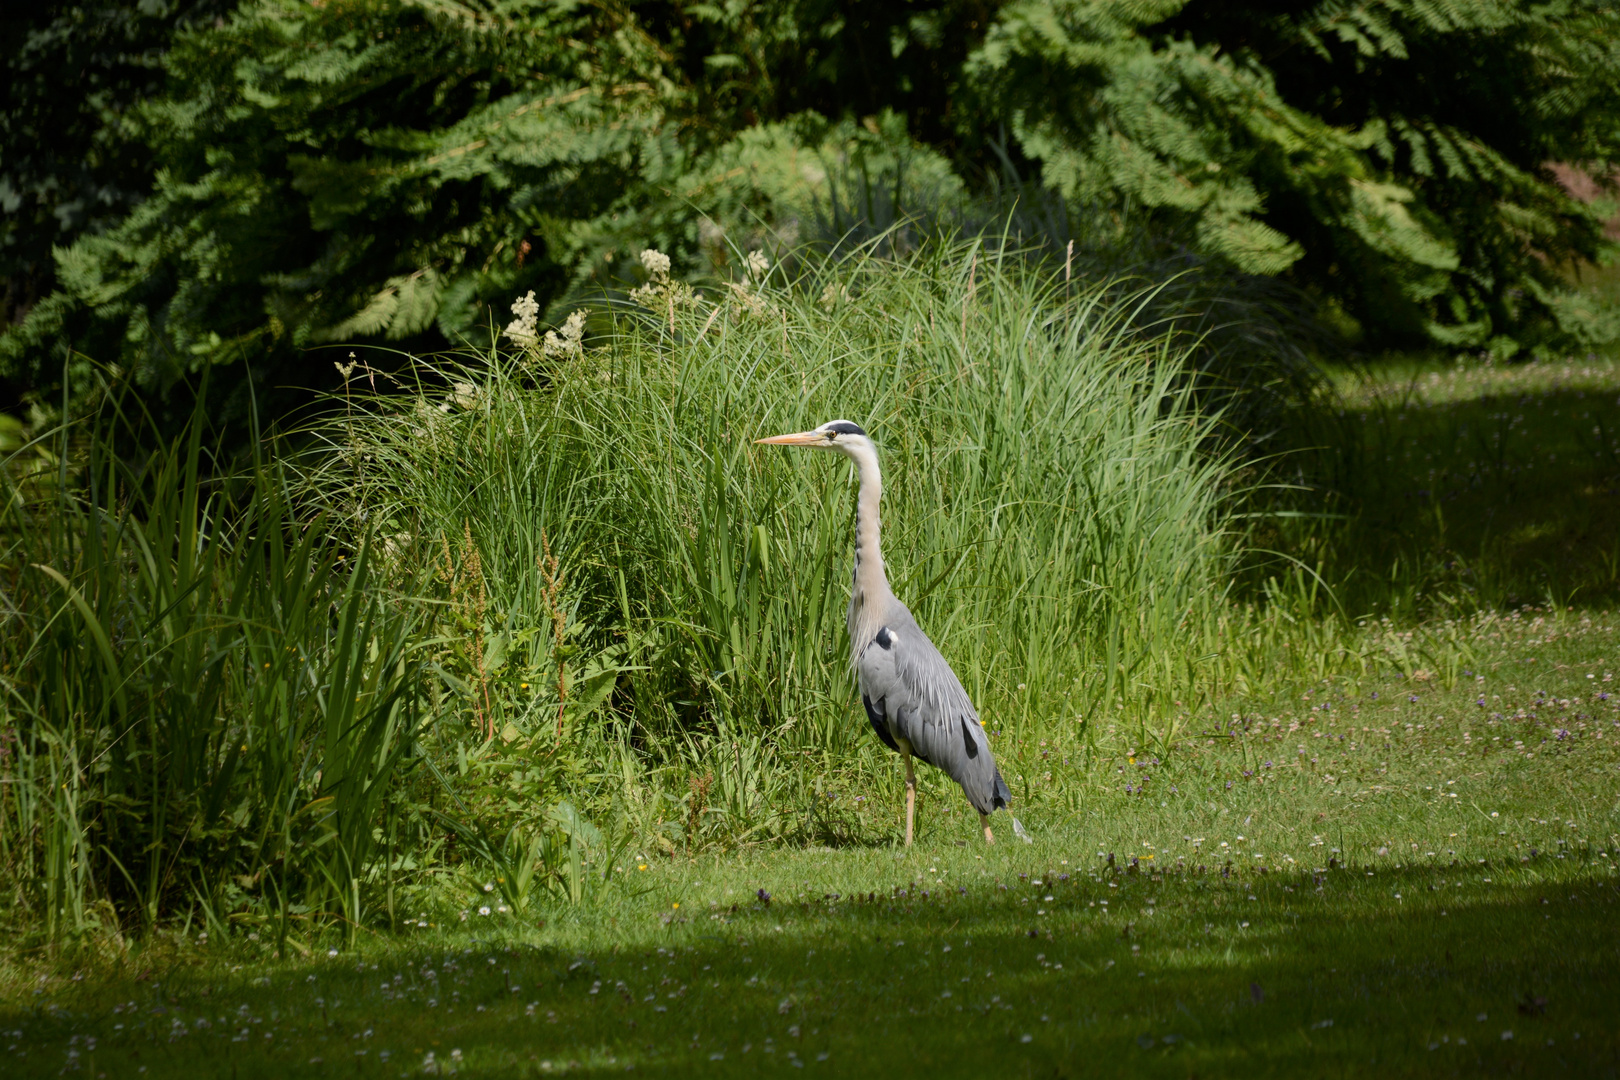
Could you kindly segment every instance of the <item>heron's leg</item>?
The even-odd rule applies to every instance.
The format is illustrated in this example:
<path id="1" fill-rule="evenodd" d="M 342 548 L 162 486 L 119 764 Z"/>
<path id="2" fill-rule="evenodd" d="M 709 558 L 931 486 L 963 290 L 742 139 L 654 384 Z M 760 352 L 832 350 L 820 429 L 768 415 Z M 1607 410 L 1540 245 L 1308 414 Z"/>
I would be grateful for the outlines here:
<path id="1" fill-rule="evenodd" d="M 994 840 L 990 824 L 988 815 L 982 813 L 980 814 L 984 837 L 986 844 L 993 844 Z"/>
<path id="2" fill-rule="evenodd" d="M 915 800 L 916 794 L 916 780 L 910 753 L 903 750 L 902 755 L 905 768 L 905 786 L 906 826 L 905 843 L 907 847 L 911 846 L 913 841 Z"/>

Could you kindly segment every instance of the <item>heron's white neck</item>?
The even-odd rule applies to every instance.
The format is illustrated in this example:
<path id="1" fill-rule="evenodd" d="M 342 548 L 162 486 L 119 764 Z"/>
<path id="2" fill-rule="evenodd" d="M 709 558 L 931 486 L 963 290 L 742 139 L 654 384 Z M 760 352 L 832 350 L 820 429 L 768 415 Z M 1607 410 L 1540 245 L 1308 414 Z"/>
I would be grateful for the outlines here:
<path id="1" fill-rule="evenodd" d="M 880 526 L 879 507 L 882 489 L 881 475 L 875 451 L 868 445 L 852 445 L 846 453 L 856 463 L 859 473 L 855 558 L 848 623 L 852 649 L 856 658 L 881 627 L 893 595 L 888 584 L 880 548 Z"/>

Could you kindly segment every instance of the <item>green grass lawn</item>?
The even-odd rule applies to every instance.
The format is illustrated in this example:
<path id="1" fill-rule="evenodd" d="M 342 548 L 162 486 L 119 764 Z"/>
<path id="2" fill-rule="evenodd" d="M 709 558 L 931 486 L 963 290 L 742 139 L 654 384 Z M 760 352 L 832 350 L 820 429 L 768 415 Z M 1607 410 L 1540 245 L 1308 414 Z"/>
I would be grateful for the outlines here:
<path id="1" fill-rule="evenodd" d="M 1397 359 L 1367 372 L 1340 371 L 1333 380 L 1345 407 L 1346 437 L 1326 432 L 1337 488 L 1352 494 L 1353 526 L 1335 538 L 1341 597 L 1353 609 L 1361 603 L 1402 607 L 1409 613 L 1518 603 L 1610 604 L 1620 596 L 1620 365 L 1611 355 L 1520 364 L 1453 364 Z"/>
<path id="2" fill-rule="evenodd" d="M 7 969 L 3 1007 L 10 1076 L 534 1075 L 566 1071 L 739 1075 L 801 1067 L 831 1075 L 1553 1074 L 1614 1076 L 1620 1056 L 1614 1004 L 1619 991 L 1620 697 L 1617 621 L 1608 614 L 1530 612 L 1473 621 L 1455 637 L 1475 665 L 1452 673 L 1301 686 L 1238 706 L 1216 737 L 1189 738 L 1163 762 L 1124 741 L 1099 740 L 1088 763 L 1070 748 L 1046 747 L 1048 771 L 1018 810 L 1037 842 L 1015 843 L 1003 815 L 994 848 L 976 843 L 970 815 L 939 812 L 959 799 L 935 784 L 921 802 L 919 845 L 803 850 L 761 849 L 635 860 L 587 907 L 480 916 L 477 896 L 453 897 L 394 938 L 361 934 L 352 947 L 275 961 L 269 941 L 202 942 L 194 931 L 82 963 L 15 956 Z"/>

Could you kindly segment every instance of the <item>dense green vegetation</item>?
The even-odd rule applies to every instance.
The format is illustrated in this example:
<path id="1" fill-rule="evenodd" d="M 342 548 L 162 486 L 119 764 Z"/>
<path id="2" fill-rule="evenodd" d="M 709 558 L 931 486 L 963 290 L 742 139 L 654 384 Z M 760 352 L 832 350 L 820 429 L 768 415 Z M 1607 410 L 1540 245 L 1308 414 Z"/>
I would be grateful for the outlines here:
<path id="1" fill-rule="evenodd" d="M 1597 418 L 1548 393 L 1614 393 L 1610 363 L 1441 371 L 1415 378 L 1393 406 L 1394 382 L 1343 382 L 1340 436 L 1320 457 L 1343 465 L 1340 514 L 1281 512 L 1208 414 L 1176 339 L 1139 333 L 1118 291 L 1047 277 L 1010 254 L 971 244 L 905 259 L 850 258 L 791 281 L 760 257 L 722 291 L 693 292 L 651 251 L 636 306 L 583 312 L 546 332 L 522 299 L 499 349 L 419 366 L 412 384 L 346 361 L 344 389 L 297 453 L 234 478 L 205 479 L 204 417 L 169 448 L 130 462 L 115 412 L 22 446 L 8 459 L 6 697 L 9 744 L 1 836 L 10 865 L 7 920 L 29 940 L 58 946 L 194 920 L 316 942 L 385 926 L 468 875 L 494 874 L 514 911 L 579 900 L 628 847 L 678 855 L 774 842 L 866 845 L 890 841 L 892 764 L 861 725 L 841 643 L 852 495 L 844 469 L 755 451 L 752 438 L 845 414 L 879 433 L 889 477 L 885 510 L 895 587 L 942 642 L 1017 771 L 1020 805 L 1044 804 L 1032 746 L 1065 747 L 1082 790 L 1101 740 L 1126 737 L 1146 754 L 1177 755 L 1240 701 L 1297 682 L 1433 671 L 1452 681 L 1473 661 L 1458 621 L 1521 602 L 1604 604 L 1617 594 L 1614 530 L 1587 493 L 1613 481 L 1614 446 Z M 1488 439 L 1456 436 L 1501 407 L 1491 393 L 1518 386 L 1522 412 Z M 1491 516 L 1530 486 L 1536 505 L 1498 527 Z"/>
<path id="2" fill-rule="evenodd" d="M 1136 328 L 1119 290 L 1045 277 L 1012 255 L 972 244 L 904 260 L 851 259 L 791 280 L 759 259 L 725 289 L 693 292 L 649 252 L 637 306 L 593 310 L 546 331 L 521 299 L 499 349 L 419 366 L 411 383 L 348 361 L 329 417 L 280 461 L 207 477 L 205 416 L 169 447 L 131 461 L 116 412 L 25 441 L 8 429 L 4 777 L 0 800 L 9 950 L 0 971 L 13 1058 L 29 1073 L 85 1067 L 315 1071 L 342 1057 L 366 1069 L 503 1072 L 632 1064 L 676 1073 L 892 1054 L 981 1069 L 996 1061 L 1219 1069 L 1236 1054 L 1283 1072 L 1302 1054 L 1420 1073 L 1443 1051 L 1463 1067 L 1594 1068 L 1604 1060 L 1616 848 L 1614 658 L 1615 536 L 1589 494 L 1614 480 L 1614 448 L 1595 400 L 1620 392 L 1612 361 L 1339 373 L 1321 461 L 1340 463 L 1341 516 L 1254 515 L 1265 502 L 1197 394 L 1188 352 Z M 838 630 L 852 490 L 839 467 L 757 452 L 750 438 L 843 412 L 878 432 L 889 473 L 886 542 L 898 585 L 973 689 L 1035 845 L 983 848 L 950 782 L 925 770 L 919 847 L 898 850 L 899 776 L 855 711 Z M 897 1006 L 917 1023 L 875 1045 L 868 1013 Z M 1268 534 L 1314 563 L 1265 555 Z"/>
<path id="3" fill-rule="evenodd" d="M 0 18 L 0 52 L 6 77 L 0 83 L 0 207 L 0 320 L 9 327 L 52 291 L 55 280 L 53 249 L 105 230 L 127 215 L 152 186 L 152 155 L 128 122 L 138 104 L 162 90 L 166 78 L 162 59 L 176 31 L 219 16 L 234 6 L 229 0 L 186 0 L 174 3 L 61 3 L 49 1 L 10 9 Z"/>
<path id="4" fill-rule="evenodd" d="M 280 470 L 266 466 L 236 484 L 209 484 L 202 475 L 202 417 L 181 441 L 138 466 L 120 460 L 113 449 L 115 415 L 79 445 L 64 431 L 59 454 L 13 456 L 5 515 L 7 626 L 0 648 L 5 678 L 5 793 L 0 828 L 10 921 L 48 940 L 71 940 L 90 933 L 144 932 L 186 910 L 224 919 L 251 890 L 260 913 L 276 912 L 284 935 L 293 916 L 331 909 L 360 922 L 358 882 L 394 840 L 375 833 L 421 724 L 417 618 L 374 583 L 370 548 L 347 560 L 320 519 L 295 519 Z"/>
<path id="5" fill-rule="evenodd" d="M 650 252 L 643 311 L 616 315 L 586 349 L 583 317 L 542 335 L 520 315 L 508 332 L 521 348 L 422 373 L 421 387 L 374 394 L 375 373 L 345 364 L 347 388 L 295 478 L 272 466 L 218 487 L 201 477 L 201 416 L 186 439 L 137 467 L 120 462 L 100 427 L 62 431 L 55 472 L 21 478 L 9 506 L 14 632 L 4 639 L 21 773 L 5 835 L 16 860 L 12 912 L 49 938 L 197 915 L 358 926 L 395 918 L 397 897 L 446 868 L 495 861 L 543 888 L 564 872 L 565 847 L 592 837 L 577 815 L 670 851 L 775 838 L 871 840 L 887 825 L 837 801 L 887 764 L 861 732 L 841 643 L 852 495 L 844 474 L 756 452 L 752 437 L 849 413 L 885 434 L 895 585 L 947 641 L 974 695 L 1009 731 L 1024 723 L 1072 725 L 1129 705 L 1144 738 L 1163 746 L 1253 659 L 1218 648 L 1234 617 L 1221 594 L 1237 547 L 1220 523 L 1236 492 L 1176 353 L 1134 333 L 1121 300 L 1033 276 L 1014 259 L 967 246 L 898 264 L 861 258 L 785 287 L 761 266 L 717 296 L 699 297 Z"/>
<path id="6" fill-rule="evenodd" d="M 1614 604 L 1620 600 L 1620 438 L 1609 417 L 1620 390 L 1602 203 L 1576 202 L 1554 179 L 1551 162 L 1612 176 L 1615 14 L 1602 4 L 956 2 L 536 3 L 531 0 L 49 4 L 0 23 L 10 78 L 0 98 L 0 273 L 7 279 L 0 379 L 19 407 L 0 424 L 0 1032 L 24 1073 L 746 1071 L 769 1067 L 999 1072 L 1614 1071 L 1612 920 L 1620 849 Z M 844 625 L 854 489 L 841 461 L 766 452 L 751 440 L 844 416 L 873 433 L 885 466 L 884 544 L 893 583 L 970 690 L 1033 843 L 979 844 L 976 817 L 941 773 L 921 773 L 919 845 L 900 848 L 897 763 L 870 734 L 849 676 Z M 1435 350 L 1366 359 L 1373 347 L 1417 341 Z"/>
<path id="7" fill-rule="evenodd" d="M 12 320 L 0 344 L 5 374 L 25 386 L 54 383 L 64 369 L 118 362 L 144 387 L 167 388 L 184 372 L 225 364 L 238 414 L 250 401 L 245 372 L 263 401 L 287 387 L 330 386 L 329 368 L 306 350 L 319 342 L 400 341 L 420 349 L 484 337 L 490 307 L 533 288 L 554 317 L 577 295 L 616 289 L 646 245 L 672 254 L 678 272 L 711 272 L 762 241 L 779 257 L 807 239 L 833 240 L 849 223 L 910 215 L 968 225 L 1022 200 L 1025 238 L 1131 270 L 1156 251 L 1181 250 L 1217 274 L 1279 275 L 1312 296 L 1337 332 L 1374 343 L 1428 342 L 1508 354 L 1523 345 L 1612 339 L 1611 317 L 1567 286 L 1571 267 L 1604 257 L 1603 208 L 1570 198 L 1546 167 L 1565 160 L 1607 178 L 1616 146 L 1616 16 L 1610 5 L 1581 2 L 1117 3 L 1107 0 L 832 4 L 811 0 L 733 4 L 414 0 L 326 3 L 259 0 L 230 7 L 142 5 L 131 39 L 165 38 L 162 79 L 114 78 L 109 103 L 62 121 L 76 142 L 118 149 L 86 160 L 109 205 L 91 224 L 70 213 L 60 166 L 31 157 L 62 96 L 40 71 L 101 73 L 89 9 L 57 4 L 12 24 L 19 76 L 6 106 L 5 197 L 22 211 L 7 227 Z M 148 186 L 130 193 L 130 168 L 149 170 Z"/>

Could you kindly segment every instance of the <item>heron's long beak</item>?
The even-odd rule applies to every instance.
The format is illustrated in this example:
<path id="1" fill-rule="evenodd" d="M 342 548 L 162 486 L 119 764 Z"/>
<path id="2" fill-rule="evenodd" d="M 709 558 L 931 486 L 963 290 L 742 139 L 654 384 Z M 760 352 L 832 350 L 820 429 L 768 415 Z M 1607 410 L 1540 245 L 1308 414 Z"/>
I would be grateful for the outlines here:
<path id="1" fill-rule="evenodd" d="M 825 437 L 813 431 L 774 436 L 755 440 L 755 444 L 786 445 L 813 445 L 825 441 Z"/>

